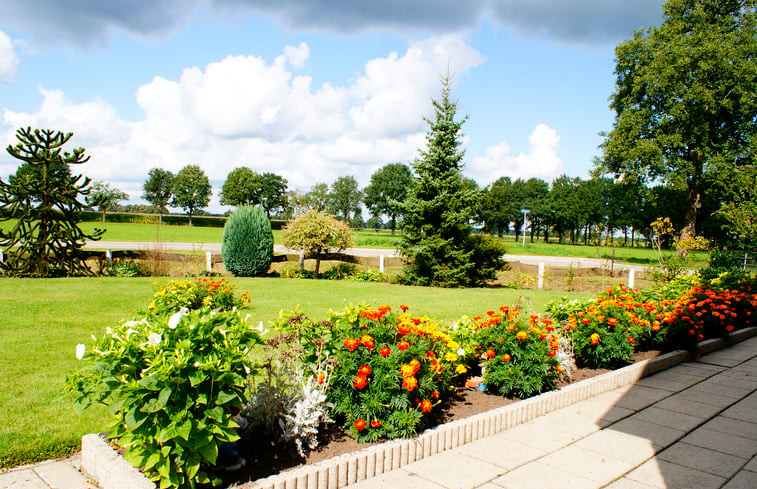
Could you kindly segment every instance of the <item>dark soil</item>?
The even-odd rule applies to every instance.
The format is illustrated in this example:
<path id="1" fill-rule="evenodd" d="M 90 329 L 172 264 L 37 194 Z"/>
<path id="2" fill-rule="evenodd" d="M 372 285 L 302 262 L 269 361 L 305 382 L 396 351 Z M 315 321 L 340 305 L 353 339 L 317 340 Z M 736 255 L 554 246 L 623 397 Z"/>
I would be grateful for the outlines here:
<path id="1" fill-rule="evenodd" d="M 362 449 L 371 445 L 358 443 L 340 427 L 332 425 L 322 433 L 318 448 L 308 453 L 306 458 L 300 457 L 293 448 L 289 450 L 279 443 L 261 440 L 253 435 L 247 436 L 239 442 L 239 451 L 247 463 L 245 467 L 237 471 L 219 474 L 224 480 L 224 484 L 228 486 L 262 478 L 302 465 L 315 463 L 330 458 Z M 455 394 L 442 406 L 432 424 L 436 425 L 468 417 L 516 402 L 519 398 L 505 398 L 480 391 L 476 389 L 460 387 Z M 572 373 L 570 381 L 561 381 L 556 384 L 558 388 L 608 372 L 608 369 L 578 369 Z M 639 352 L 631 358 L 633 363 L 659 356 L 660 351 Z"/>

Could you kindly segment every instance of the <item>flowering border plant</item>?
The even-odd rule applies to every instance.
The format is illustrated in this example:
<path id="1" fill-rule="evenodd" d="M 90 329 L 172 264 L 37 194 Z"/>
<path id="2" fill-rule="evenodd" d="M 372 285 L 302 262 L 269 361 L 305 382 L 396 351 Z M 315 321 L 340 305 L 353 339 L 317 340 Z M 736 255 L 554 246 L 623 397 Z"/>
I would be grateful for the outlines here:
<path id="1" fill-rule="evenodd" d="M 105 404 L 112 419 L 109 424 L 110 437 L 126 451 L 125 459 L 143 470 L 150 479 L 159 482 L 160 487 L 193 487 L 197 484 L 220 484 L 220 479 L 213 475 L 212 468 L 216 463 L 220 444 L 237 440 L 237 424 L 231 418 L 242 406 L 245 400 L 245 378 L 253 367 L 249 359 L 250 348 L 261 342 L 258 334 L 248 326 L 236 311 L 219 312 L 206 310 L 192 311 L 182 309 L 173 314 L 152 314 L 122 323 L 110 329 L 88 349 L 84 344 L 77 346 L 76 356 L 90 363 L 89 367 L 67 379 L 67 389 L 72 392 L 79 407 L 84 408 L 95 402 Z"/>
<path id="2" fill-rule="evenodd" d="M 199 309 L 205 307 L 211 309 L 231 310 L 236 307 L 241 307 L 250 302 L 248 292 L 243 292 L 238 298 L 235 293 L 237 286 L 222 278 L 218 279 L 206 277 L 198 277 L 193 281 L 171 280 L 163 284 L 157 282 L 153 284 L 161 286 L 154 294 L 148 309 L 154 311 L 176 312 L 183 307 L 189 309 Z"/>

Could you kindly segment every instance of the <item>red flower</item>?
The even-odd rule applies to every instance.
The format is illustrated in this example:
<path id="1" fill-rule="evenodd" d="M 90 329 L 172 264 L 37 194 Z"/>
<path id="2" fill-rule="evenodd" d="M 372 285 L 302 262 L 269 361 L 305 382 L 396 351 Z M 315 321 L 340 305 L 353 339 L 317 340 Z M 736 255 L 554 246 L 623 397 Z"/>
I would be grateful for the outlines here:
<path id="1" fill-rule="evenodd" d="M 382 422 L 379 420 L 372 420 L 370 423 L 371 428 L 378 428 L 382 426 Z"/>
<path id="2" fill-rule="evenodd" d="M 418 387 L 418 383 L 416 378 L 413 376 L 408 376 L 410 377 L 405 377 L 403 380 L 402 387 L 407 389 L 408 392 L 411 392 Z"/>
<path id="3" fill-rule="evenodd" d="M 419 406 L 420 410 L 425 413 L 426 413 L 430 412 L 433 406 L 430 400 L 425 399 L 423 400 L 422 400 Z"/>
<path id="4" fill-rule="evenodd" d="M 504 362 L 510 362 L 511 360 L 511 356 L 508 354 L 504 354 L 502 358 Z"/>
<path id="5" fill-rule="evenodd" d="M 390 355 L 391 354 L 391 350 L 388 346 L 384 346 L 379 350 L 379 354 L 384 357 L 386 357 Z"/>
<path id="6" fill-rule="evenodd" d="M 401 341 L 397 343 L 397 346 L 399 350 L 405 350 L 409 347 L 409 343 L 405 341 Z"/>
<path id="7" fill-rule="evenodd" d="M 368 382 L 367 377 L 360 375 L 358 375 L 353 382 L 353 387 L 358 389 L 361 390 L 367 386 Z"/>
<path id="8" fill-rule="evenodd" d="M 366 428 L 367 424 L 365 420 L 361 418 L 355 421 L 354 425 L 357 430 L 360 431 L 364 430 Z"/>
<path id="9" fill-rule="evenodd" d="M 433 360 L 434 358 L 435 360 L 435 356 L 434 352 L 430 351 L 426 351 L 426 357 Z"/>
<path id="10" fill-rule="evenodd" d="M 581 321 L 584 325 L 589 325 L 587 324 L 591 323 L 591 318 L 587 317 L 584 317 Z"/>
<path id="11" fill-rule="evenodd" d="M 556 354 L 557 353 L 553 350 L 551 350 L 548 352 L 548 356 L 550 357 L 554 357 Z"/>
<path id="12" fill-rule="evenodd" d="M 357 339 L 353 338 L 348 338 L 344 341 L 343 346 L 347 348 L 350 352 L 355 350 L 359 345 L 359 343 Z"/>
<path id="13" fill-rule="evenodd" d="M 409 308 L 408 306 L 403 304 L 404 305 L 400 305 L 400 309 L 404 312 L 406 312 Z"/>
<path id="14" fill-rule="evenodd" d="M 410 326 L 405 323 L 401 323 L 397 328 L 399 333 L 403 335 L 405 335 L 410 334 L 412 330 Z"/>
<path id="15" fill-rule="evenodd" d="M 319 372 L 316 378 L 318 384 L 323 384 L 325 380 L 325 373 L 321 372 Z"/>
<path id="16" fill-rule="evenodd" d="M 618 319 L 616 318 L 611 318 L 607 320 L 607 321 L 609 325 L 613 326 L 617 325 L 618 321 Z"/>
<path id="17" fill-rule="evenodd" d="M 627 337 L 629 343 L 634 344 L 635 342 L 634 338 L 629 336 L 628 339 Z"/>
<path id="18" fill-rule="evenodd" d="M 491 316 L 495 314 L 496 313 L 492 310 L 490 310 L 485 313 L 490 316 Z"/>
<path id="19" fill-rule="evenodd" d="M 370 366 L 363 364 L 359 369 L 359 375 L 361 375 L 366 376 L 371 374 L 371 370 Z"/>
<path id="20" fill-rule="evenodd" d="M 373 337 L 369 335 L 364 335 L 360 337 L 360 343 L 366 347 L 367 348 L 371 350 L 375 347 L 375 343 Z"/>
<path id="21" fill-rule="evenodd" d="M 434 390 L 433 392 L 432 390 L 431 397 L 434 399 L 438 399 L 440 395 L 438 391 Z"/>
<path id="22" fill-rule="evenodd" d="M 493 358 L 495 355 L 496 357 L 496 352 L 492 349 L 488 349 L 486 353 L 487 358 Z"/>

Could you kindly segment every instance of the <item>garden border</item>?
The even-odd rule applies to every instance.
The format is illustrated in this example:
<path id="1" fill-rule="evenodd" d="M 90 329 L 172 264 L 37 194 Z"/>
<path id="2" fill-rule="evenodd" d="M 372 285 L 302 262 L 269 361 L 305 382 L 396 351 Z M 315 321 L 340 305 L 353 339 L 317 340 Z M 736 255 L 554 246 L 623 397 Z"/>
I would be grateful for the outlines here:
<path id="1" fill-rule="evenodd" d="M 558 390 L 548 392 L 463 419 L 453 421 L 427 430 L 414 439 L 392 440 L 312 464 L 296 468 L 265 478 L 243 484 L 239 488 L 251 489 L 338 489 L 401 467 L 437 453 L 454 448 L 513 427 L 542 415 L 628 384 L 689 360 L 690 352 L 678 350 L 571 384 Z M 107 442 L 101 434 L 87 434 L 82 439 L 82 471 L 96 481 L 101 489 L 149 489 L 157 487 L 137 469 L 126 462 Z M 728 338 L 709 339 L 698 344 L 698 353 L 703 354 L 718 350 L 757 335 L 757 326 L 731 332 Z"/>

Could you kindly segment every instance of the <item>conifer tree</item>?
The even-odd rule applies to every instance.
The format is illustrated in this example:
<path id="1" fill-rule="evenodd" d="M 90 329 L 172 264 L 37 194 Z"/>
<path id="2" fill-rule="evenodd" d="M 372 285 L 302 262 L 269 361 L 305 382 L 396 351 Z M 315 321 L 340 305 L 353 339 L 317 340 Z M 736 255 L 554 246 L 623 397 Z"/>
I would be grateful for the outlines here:
<path id="1" fill-rule="evenodd" d="M 468 117 L 455 121 L 457 103 L 451 99 L 451 78 L 449 74 L 442 78 L 441 100 L 433 100 L 435 115 L 433 120 L 423 119 L 430 125 L 426 136 L 427 148 L 413 164 L 416 175 L 403 208 L 403 238 L 398 247 L 406 262 L 402 278 L 406 283 L 452 287 L 479 284 L 494 273 L 491 269 L 500 267 L 498 260 L 499 248 L 489 249 L 493 244 L 490 240 L 472 239 L 470 221 L 475 212 L 479 197 L 478 192 L 465 186 L 462 174 L 464 152 L 461 148 L 463 134 L 461 128 Z M 492 263 L 482 264 L 479 260 L 484 259 Z"/>
<path id="2" fill-rule="evenodd" d="M 74 134 L 59 131 L 22 128 L 15 134 L 19 142 L 16 146 L 8 145 L 7 152 L 24 163 L 8 183 L 0 180 L 0 221 L 13 221 L 14 225 L 10 229 L 0 230 L 0 245 L 8 256 L 0 267 L 10 275 L 42 277 L 78 275 L 92 275 L 91 271 L 84 262 L 84 254 L 81 249 L 85 241 L 99 239 L 104 231 L 96 229 L 92 235 L 85 234 L 78 226 L 79 219 L 78 212 L 85 208 L 85 204 L 79 198 L 88 196 L 90 179 L 79 175 L 71 175 L 68 165 L 85 163 L 90 157 L 84 155 L 84 148 L 74 149 L 72 153 L 64 152 L 62 148 Z"/>

